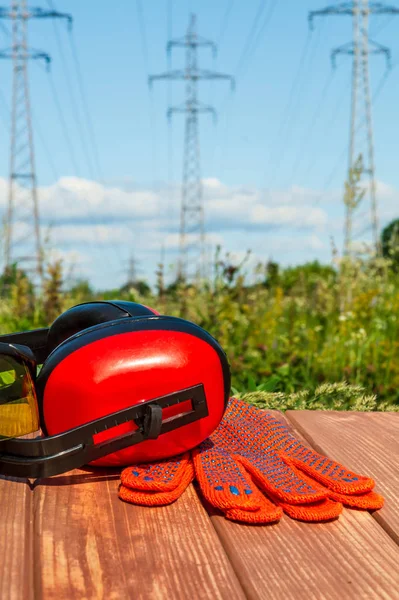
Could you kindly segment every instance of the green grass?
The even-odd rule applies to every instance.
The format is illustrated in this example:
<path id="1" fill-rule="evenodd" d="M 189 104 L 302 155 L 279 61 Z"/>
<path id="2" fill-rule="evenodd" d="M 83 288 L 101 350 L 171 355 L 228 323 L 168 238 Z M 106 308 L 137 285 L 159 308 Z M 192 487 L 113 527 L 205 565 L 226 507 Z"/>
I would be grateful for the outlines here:
<path id="1" fill-rule="evenodd" d="M 244 264 L 238 267 L 232 264 L 227 255 L 223 260 L 218 256 L 215 261 L 213 278 L 195 286 L 174 285 L 166 291 L 161 285 L 158 294 L 141 288 L 141 293 L 135 288 L 109 291 L 94 295 L 84 286 L 61 293 L 62 276 L 54 267 L 42 296 L 29 301 L 23 278 L 13 283 L 6 298 L 0 301 L 0 327 L 2 332 L 42 326 L 52 321 L 60 310 L 91 298 L 121 297 L 150 305 L 162 313 L 187 318 L 207 329 L 225 349 L 231 365 L 233 392 L 263 406 L 290 408 L 327 408 L 357 410 L 393 410 L 399 407 L 399 278 L 388 262 L 382 259 L 343 261 L 333 267 L 313 263 L 291 269 L 280 270 L 276 265 L 259 265 L 251 272 Z"/>

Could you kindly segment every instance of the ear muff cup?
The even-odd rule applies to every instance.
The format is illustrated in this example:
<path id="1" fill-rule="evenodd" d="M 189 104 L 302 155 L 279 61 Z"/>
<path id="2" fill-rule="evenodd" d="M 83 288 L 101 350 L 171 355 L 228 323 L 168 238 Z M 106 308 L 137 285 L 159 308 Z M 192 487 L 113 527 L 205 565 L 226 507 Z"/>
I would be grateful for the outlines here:
<path id="1" fill-rule="evenodd" d="M 116 301 L 105 302 L 104 300 L 97 302 L 88 302 L 77 305 L 69 309 L 62 314 L 54 321 L 49 330 L 47 340 L 47 348 L 50 353 L 60 344 L 70 337 L 79 332 L 90 327 L 113 320 L 133 317 L 152 316 L 159 314 L 155 310 L 140 304 L 132 302 Z"/>
<path id="2" fill-rule="evenodd" d="M 230 371 L 226 355 L 215 339 L 200 327 L 188 321 L 173 317 L 151 315 L 139 318 L 119 319 L 93 326 L 60 344 L 47 359 L 38 376 L 36 385 L 42 430 L 45 435 L 55 435 L 144 401 L 202 384 L 207 398 L 208 416 L 181 429 L 166 433 L 154 440 L 149 440 L 95 461 L 96 466 L 119 466 L 171 457 L 194 447 L 211 434 L 221 420 L 230 393 Z M 136 424 L 128 422 L 95 435 L 94 442 L 99 443 L 134 430 Z M 165 414 L 166 418 L 176 416 L 172 407 L 173 414 Z M 185 409 L 183 404 L 177 410 Z"/>

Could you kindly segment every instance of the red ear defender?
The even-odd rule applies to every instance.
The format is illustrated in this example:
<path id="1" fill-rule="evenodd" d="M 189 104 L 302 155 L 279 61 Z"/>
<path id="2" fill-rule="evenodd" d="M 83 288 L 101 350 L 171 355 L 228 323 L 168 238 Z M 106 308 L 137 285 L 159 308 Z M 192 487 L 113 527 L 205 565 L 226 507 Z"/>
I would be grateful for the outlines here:
<path id="1" fill-rule="evenodd" d="M 71 308 L 57 318 L 50 328 L 41 329 L 0 336 L 0 362 L 7 376 L 0 380 L 0 463 L 0 474 L 27 478 L 48 477 L 88 464 L 120 466 L 171 457 L 196 446 L 210 435 L 221 421 L 230 393 L 230 371 L 225 353 L 214 338 L 200 327 L 182 319 L 159 315 L 155 310 L 137 303 L 121 301 L 100 301 L 85 303 Z M 38 430 L 37 413 L 44 436 L 31 439 L 17 437 Z M 37 363 L 43 365 L 38 376 L 36 368 Z"/>
<path id="2" fill-rule="evenodd" d="M 159 436 L 112 453 L 91 463 L 103 466 L 121 466 L 173 456 L 196 446 L 211 434 L 222 419 L 230 391 L 230 370 L 225 354 L 215 339 L 200 327 L 182 319 L 157 315 L 151 308 L 148 313 L 99 323 L 69 337 L 54 349 L 46 361 L 37 379 L 36 385 L 42 428 L 45 434 L 53 436 L 135 405 L 139 405 L 156 398 L 173 395 L 173 401 L 163 403 L 158 416 L 164 425 Z M 131 420 L 94 435 L 96 445 L 137 429 L 140 425 Z M 194 410 L 204 410 L 203 416 L 191 422 L 188 417 Z M 182 425 L 168 431 L 169 426 L 178 424 L 180 419 Z M 125 311 L 124 303 L 113 303 Z"/>

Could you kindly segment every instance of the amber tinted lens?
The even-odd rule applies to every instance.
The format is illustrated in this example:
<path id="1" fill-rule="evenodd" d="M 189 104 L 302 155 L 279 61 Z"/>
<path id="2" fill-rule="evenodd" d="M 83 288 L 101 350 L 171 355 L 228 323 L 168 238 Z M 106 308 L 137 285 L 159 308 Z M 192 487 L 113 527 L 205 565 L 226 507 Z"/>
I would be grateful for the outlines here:
<path id="1" fill-rule="evenodd" d="M 18 437 L 35 431 L 39 429 L 39 425 L 37 403 L 34 386 L 30 372 L 26 365 L 9 356 L 0 356 L 0 437 Z"/>

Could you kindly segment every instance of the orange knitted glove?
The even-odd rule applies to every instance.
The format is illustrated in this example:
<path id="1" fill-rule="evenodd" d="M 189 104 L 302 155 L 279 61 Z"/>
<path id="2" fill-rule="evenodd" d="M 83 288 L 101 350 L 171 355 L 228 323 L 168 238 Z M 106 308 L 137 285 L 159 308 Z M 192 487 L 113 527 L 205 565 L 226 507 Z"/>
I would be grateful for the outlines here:
<path id="1" fill-rule="evenodd" d="M 371 491 L 374 486 L 373 480 L 356 474 L 305 446 L 291 434 L 287 426 L 272 415 L 237 399 L 231 399 L 222 422 L 212 436 L 192 452 L 192 460 L 188 453 L 171 460 L 128 468 L 122 472 L 119 494 L 121 499 L 137 504 L 152 505 L 168 504 L 178 498 L 195 476 L 203 495 L 211 505 L 221 510 L 227 518 L 244 522 L 265 523 L 278 520 L 284 511 L 293 518 L 309 521 L 325 521 L 336 517 L 342 512 L 342 504 L 351 507 L 366 509 L 379 509 L 383 503 L 382 497 Z"/>

